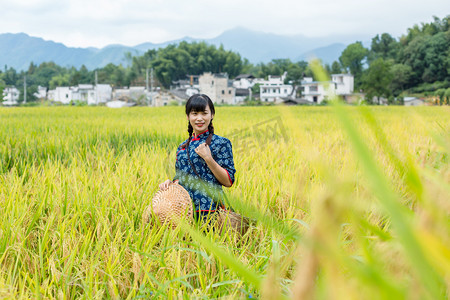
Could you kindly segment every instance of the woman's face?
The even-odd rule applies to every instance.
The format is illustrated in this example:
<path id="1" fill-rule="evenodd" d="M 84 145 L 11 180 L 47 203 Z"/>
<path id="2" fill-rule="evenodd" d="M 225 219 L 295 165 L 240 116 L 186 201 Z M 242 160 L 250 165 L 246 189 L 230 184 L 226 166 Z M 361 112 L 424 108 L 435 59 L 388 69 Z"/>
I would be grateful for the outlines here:
<path id="1" fill-rule="evenodd" d="M 195 135 L 197 135 L 207 130 L 210 123 L 214 116 L 211 113 L 209 106 L 207 104 L 204 111 L 195 111 L 191 110 L 191 111 L 187 117 L 187 118 L 194 130 Z"/>

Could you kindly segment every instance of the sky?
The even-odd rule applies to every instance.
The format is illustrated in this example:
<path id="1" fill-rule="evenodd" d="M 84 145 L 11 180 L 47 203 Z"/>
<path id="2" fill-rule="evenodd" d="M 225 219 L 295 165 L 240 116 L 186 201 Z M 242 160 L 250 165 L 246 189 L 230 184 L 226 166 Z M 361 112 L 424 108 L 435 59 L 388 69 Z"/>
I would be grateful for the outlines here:
<path id="1" fill-rule="evenodd" d="M 323 37 L 336 35 L 361 36 L 371 37 L 386 32 L 395 37 L 405 34 L 407 29 L 415 24 L 431 22 L 434 16 L 442 18 L 450 14 L 450 0 L 305 0 L 260 0 L 256 1 L 234 0 L 219 1 L 214 0 L 55 0 L 0 0 L 0 33 L 24 33 L 61 43 L 71 47 L 103 47 L 110 44 L 118 44 L 133 46 L 146 42 L 159 43 L 174 40 L 188 36 L 196 38 L 213 38 L 225 31 L 239 26 L 256 31 L 268 32 L 283 35 L 303 35 L 309 37 Z"/>

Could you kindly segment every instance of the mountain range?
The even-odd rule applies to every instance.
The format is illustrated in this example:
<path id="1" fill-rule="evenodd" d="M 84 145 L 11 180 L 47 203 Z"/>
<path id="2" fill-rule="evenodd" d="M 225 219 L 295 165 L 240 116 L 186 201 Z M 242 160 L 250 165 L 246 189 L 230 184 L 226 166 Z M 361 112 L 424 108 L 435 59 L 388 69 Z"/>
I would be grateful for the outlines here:
<path id="1" fill-rule="evenodd" d="M 286 36 L 249 30 L 241 26 L 224 32 L 215 38 L 203 39 L 187 37 L 162 43 L 145 43 L 134 46 L 114 45 L 109 45 L 100 49 L 92 47 L 84 48 L 67 47 L 63 44 L 52 41 L 47 41 L 38 37 L 33 37 L 23 33 L 8 33 L 0 34 L 0 66 L 12 67 L 18 70 L 26 70 L 31 62 L 38 64 L 45 62 L 52 61 L 61 66 L 78 68 L 84 65 L 89 69 L 99 68 L 111 63 L 127 66 L 130 62 L 125 58 L 128 51 L 133 55 L 141 55 L 150 49 L 156 49 L 165 47 L 170 44 L 176 44 L 181 41 L 196 42 L 202 41 L 218 46 L 222 45 L 225 49 L 237 52 L 243 57 L 248 59 L 251 63 L 268 62 L 273 59 L 288 58 L 293 61 L 306 60 L 313 56 L 320 58 L 325 63 L 331 63 L 338 58 L 347 45 L 358 40 L 367 41 L 370 37 L 352 36 L 338 36 L 318 38 L 311 38 L 300 35 Z"/>

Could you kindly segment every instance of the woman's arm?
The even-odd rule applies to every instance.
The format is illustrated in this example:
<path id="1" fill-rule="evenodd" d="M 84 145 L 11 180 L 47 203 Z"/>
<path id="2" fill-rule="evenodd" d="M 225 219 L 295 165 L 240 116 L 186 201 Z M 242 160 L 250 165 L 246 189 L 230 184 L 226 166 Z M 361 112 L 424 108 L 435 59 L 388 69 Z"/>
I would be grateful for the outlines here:
<path id="1" fill-rule="evenodd" d="M 212 173 L 221 184 L 226 187 L 231 187 L 232 183 L 228 173 L 225 168 L 221 167 L 214 159 L 211 154 L 211 152 L 209 146 L 205 144 L 207 143 L 201 143 L 195 150 L 198 155 L 204 159 Z"/>
<path id="2" fill-rule="evenodd" d="M 205 161 L 212 172 L 216 178 L 223 186 L 227 187 L 231 187 L 232 183 L 229 176 L 227 171 L 216 162 L 211 156 L 209 159 L 205 159 Z"/>

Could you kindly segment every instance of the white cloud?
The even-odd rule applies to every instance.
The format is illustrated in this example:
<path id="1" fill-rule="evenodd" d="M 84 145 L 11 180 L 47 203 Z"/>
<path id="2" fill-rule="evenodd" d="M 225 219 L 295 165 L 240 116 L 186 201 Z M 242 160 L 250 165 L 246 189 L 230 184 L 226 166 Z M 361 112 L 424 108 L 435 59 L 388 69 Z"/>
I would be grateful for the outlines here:
<path id="1" fill-rule="evenodd" d="M 75 1 L 53 0 L 0 0 L 0 27 L 2 32 L 22 32 L 63 43 L 67 45 L 84 47 L 91 46 L 101 47 L 113 43 L 119 43 L 127 45 L 134 45 L 145 42 L 161 42 L 187 36 L 208 38 L 213 37 L 228 29 L 239 26 L 254 30 L 282 34 L 300 34 L 308 36 L 351 35 L 361 35 L 372 36 L 378 33 L 388 32 L 395 36 L 405 33 L 407 28 L 418 23 L 432 21 L 432 16 L 444 17 L 450 10 L 450 0 L 430 0 L 426 2 L 414 0 L 386 0 L 370 1 L 343 0 L 339 1 L 325 0 L 308 1 L 304 0 L 266 0 L 254 1 L 230 0 L 226 1 L 194 0 L 189 1 L 177 0 L 79 0 Z"/>

